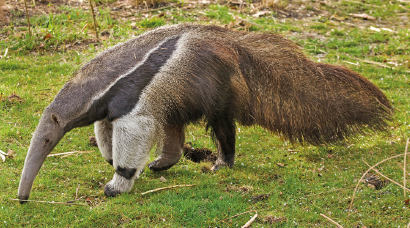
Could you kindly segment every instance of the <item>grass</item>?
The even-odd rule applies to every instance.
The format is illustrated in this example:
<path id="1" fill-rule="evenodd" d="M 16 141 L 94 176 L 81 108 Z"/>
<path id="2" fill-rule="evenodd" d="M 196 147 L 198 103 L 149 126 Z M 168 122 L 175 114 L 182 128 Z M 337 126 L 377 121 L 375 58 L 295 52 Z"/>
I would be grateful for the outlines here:
<path id="1" fill-rule="evenodd" d="M 356 26 L 332 20 L 323 20 L 317 17 L 296 21 L 291 20 L 279 21 L 271 16 L 253 19 L 246 11 L 242 13 L 225 6 L 214 5 L 209 7 L 190 10 L 171 9 L 162 17 L 157 17 L 156 11 L 148 18 L 138 14 L 124 19 L 114 18 L 108 9 L 100 6 L 98 18 L 101 32 L 108 31 L 109 35 L 96 44 L 92 27 L 85 26 L 92 20 L 88 12 L 75 8 L 61 7 L 61 13 L 32 17 L 34 36 L 27 39 L 23 17 L 13 25 L 4 27 L 0 32 L 10 36 L 2 36 L 0 43 L 0 55 L 8 49 L 8 58 L 0 58 L 0 89 L 3 99 L 0 103 L 0 150 L 6 151 L 10 149 L 16 151 L 16 157 L 0 164 L 0 226 L 97 227 L 101 226 L 146 227 L 231 227 L 244 225 L 254 214 L 250 213 L 223 221 L 219 220 L 250 210 L 257 210 L 259 215 L 252 227 L 329 227 L 330 223 L 318 214 L 323 213 L 345 227 L 405 227 L 410 221 L 410 210 L 402 189 L 390 183 L 380 190 L 369 188 L 364 184 L 360 185 L 352 214 L 348 216 L 348 209 L 355 184 L 367 168 L 362 159 L 372 164 L 394 155 L 403 153 L 406 140 L 410 134 L 409 116 L 410 112 L 409 39 L 409 24 L 394 28 L 395 33 L 371 31 L 369 26 L 380 27 L 372 22 L 358 22 L 351 19 Z M 175 166 L 166 172 L 152 172 L 147 168 L 130 193 L 113 198 L 105 198 L 102 186 L 111 179 L 114 171 L 100 155 L 98 149 L 89 145 L 88 137 L 93 135 L 93 126 L 72 130 L 60 142 L 52 153 L 72 151 L 96 151 L 88 154 L 47 158 L 34 183 L 30 199 L 61 202 L 74 200 L 77 192 L 80 203 L 90 202 L 88 206 L 74 206 L 34 203 L 22 205 L 8 199 L 17 197 L 17 189 L 30 140 L 43 111 L 73 73 L 83 63 L 95 57 L 98 52 L 159 25 L 184 22 L 194 22 L 205 19 L 210 23 L 226 25 L 235 20 L 232 14 L 250 21 L 254 30 L 281 33 L 301 45 L 309 56 L 316 61 L 343 65 L 364 75 L 384 91 L 394 105 L 396 113 L 389 133 L 358 136 L 345 142 L 345 146 L 320 147 L 292 145 L 259 127 L 237 127 L 237 154 L 235 167 L 214 172 L 204 172 L 203 166 L 210 167 L 210 163 L 194 163 L 184 158 Z M 346 16 L 350 13 L 366 13 L 380 18 L 387 28 L 389 22 L 400 21 L 397 15 L 405 11 L 396 1 L 366 1 L 366 4 L 387 5 L 386 10 L 382 7 L 371 7 L 365 4 L 339 1 L 337 7 L 319 6 L 331 13 Z M 186 141 L 191 141 L 194 147 L 215 148 L 203 124 L 186 126 Z M 382 165 L 377 170 L 402 184 L 403 172 L 397 164 L 404 162 L 401 157 Z M 162 191 L 140 196 L 141 192 L 178 184 L 193 184 L 197 186 Z M 393 69 L 365 63 L 360 60 L 369 60 L 386 64 L 393 62 L 400 64 Z M 286 221 L 270 224 L 265 221 L 266 216 L 285 217 Z M 10 102 L 5 98 L 14 92 L 22 98 L 22 102 Z M 255 201 L 251 198 L 261 194 L 271 194 L 266 200 Z M 42 39 L 49 32 L 53 38 L 49 40 Z M 162 175 L 167 182 L 159 181 Z"/>

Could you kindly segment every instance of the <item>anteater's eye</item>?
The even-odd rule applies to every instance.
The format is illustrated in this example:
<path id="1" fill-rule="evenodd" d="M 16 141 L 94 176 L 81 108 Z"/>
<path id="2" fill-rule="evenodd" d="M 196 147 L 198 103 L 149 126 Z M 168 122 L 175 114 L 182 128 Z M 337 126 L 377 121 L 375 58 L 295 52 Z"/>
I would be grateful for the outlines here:
<path id="1" fill-rule="evenodd" d="M 47 137 L 45 140 L 46 143 L 49 143 L 50 141 Z"/>

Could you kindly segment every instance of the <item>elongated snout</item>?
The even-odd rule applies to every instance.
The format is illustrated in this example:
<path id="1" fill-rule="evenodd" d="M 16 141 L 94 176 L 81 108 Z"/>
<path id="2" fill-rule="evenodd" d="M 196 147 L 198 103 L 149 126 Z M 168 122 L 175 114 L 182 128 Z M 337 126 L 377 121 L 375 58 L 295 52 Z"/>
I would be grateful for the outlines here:
<path id="1" fill-rule="evenodd" d="M 18 192 L 18 197 L 21 201 L 19 202 L 22 203 L 29 198 L 30 192 L 32 188 L 34 180 L 38 173 L 43 163 L 47 156 L 53 149 L 64 135 L 66 133 L 60 125 L 59 127 L 59 122 L 54 117 L 52 113 L 52 118 L 44 118 L 45 116 L 41 119 L 39 124 L 35 132 L 31 141 L 27 156 L 26 157 L 25 162 L 20 181 Z"/>

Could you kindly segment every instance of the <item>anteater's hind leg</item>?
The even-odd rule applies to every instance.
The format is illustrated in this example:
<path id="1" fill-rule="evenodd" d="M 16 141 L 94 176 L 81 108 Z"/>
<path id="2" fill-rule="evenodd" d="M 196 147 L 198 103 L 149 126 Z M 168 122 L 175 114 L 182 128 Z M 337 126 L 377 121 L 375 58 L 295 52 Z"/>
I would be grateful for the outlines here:
<path id="1" fill-rule="evenodd" d="M 218 150 L 218 156 L 217 160 L 215 164 L 212 168 L 212 170 L 217 170 L 225 166 L 231 167 L 234 165 L 235 151 L 235 136 L 236 132 L 235 131 L 236 127 L 233 119 L 233 115 L 225 114 L 213 119 L 209 124 L 210 124 L 213 130 L 214 136 L 216 137 Z"/>
<path id="2" fill-rule="evenodd" d="M 105 159 L 106 161 L 112 165 L 113 165 L 112 150 L 112 142 L 113 128 L 112 123 L 107 119 L 106 119 L 99 121 L 95 122 L 94 126 L 96 139 L 97 140 L 97 144 L 102 155 Z"/>
<path id="3" fill-rule="evenodd" d="M 158 149 L 162 152 L 157 159 L 152 162 L 148 165 L 151 170 L 155 171 L 159 171 L 166 170 L 170 168 L 177 163 L 180 159 L 182 154 L 182 150 L 185 137 L 184 136 L 184 126 L 172 126 L 168 125 L 164 127 L 164 137 L 158 145 Z"/>
<path id="4" fill-rule="evenodd" d="M 113 165 L 116 171 L 112 180 L 107 183 L 103 192 L 108 196 L 115 196 L 121 193 L 130 191 L 135 181 L 143 171 L 149 157 L 149 153 L 155 140 L 156 132 L 156 127 L 154 118 L 147 116 L 140 115 L 134 116 L 128 116 L 122 117 L 113 121 Z"/>

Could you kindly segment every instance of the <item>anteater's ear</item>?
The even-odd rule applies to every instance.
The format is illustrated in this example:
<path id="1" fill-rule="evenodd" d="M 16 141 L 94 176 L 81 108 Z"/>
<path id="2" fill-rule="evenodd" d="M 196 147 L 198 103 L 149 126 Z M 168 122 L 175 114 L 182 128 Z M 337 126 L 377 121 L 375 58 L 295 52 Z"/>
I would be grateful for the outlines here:
<path id="1" fill-rule="evenodd" d="M 52 112 L 51 117 L 52 121 L 57 125 L 59 125 L 59 121 L 57 116 L 53 113 Z"/>

